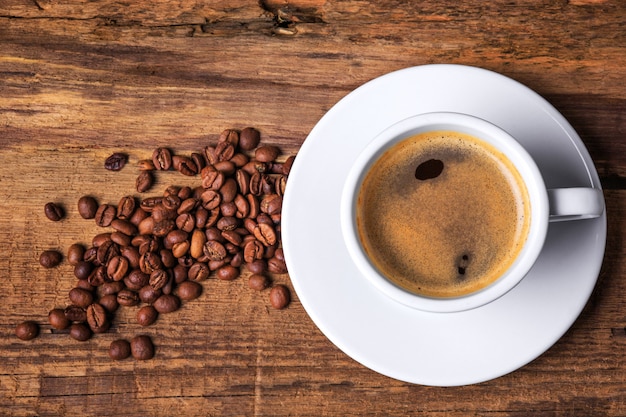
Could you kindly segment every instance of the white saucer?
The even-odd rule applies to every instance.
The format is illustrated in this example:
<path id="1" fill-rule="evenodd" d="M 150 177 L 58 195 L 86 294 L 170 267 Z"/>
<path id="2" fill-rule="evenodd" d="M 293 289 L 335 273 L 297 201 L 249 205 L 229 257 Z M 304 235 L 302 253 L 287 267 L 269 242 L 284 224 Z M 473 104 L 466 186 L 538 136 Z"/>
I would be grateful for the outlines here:
<path id="1" fill-rule="evenodd" d="M 422 312 L 396 303 L 379 292 L 361 275 L 349 257 L 341 232 L 339 210 L 342 187 L 351 165 L 370 140 L 391 124 L 417 114 L 436 111 L 454 111 L 481 117 L 505 129 L 520 141 L 536 160 L 548 187 L 600 186 L 599 178 L 584 144 L 569 123 L 545 100 L 528 88 L 504 76 L 478 68 L 454 65 L 427 65 L 394 72 L 368 82 L 342 99 L 315 126 L 301 148 L 291 171 L 283 204 L 282 235 L 286 261 L 292 282 L 302 304 L 319 329 L 341 350 L 368 368 L 398 380 L 425 385 L 450 386 L 477 383 L 498 377 L 518 369 L 546 351 L 568 330 L 583 309 L 596 283 L 604 254 L 606 235 L 606 218 L 551 224 L 544 249 L 533 269 L 517 287 L 495 302 L 467 312 L 443 314 Z"/>

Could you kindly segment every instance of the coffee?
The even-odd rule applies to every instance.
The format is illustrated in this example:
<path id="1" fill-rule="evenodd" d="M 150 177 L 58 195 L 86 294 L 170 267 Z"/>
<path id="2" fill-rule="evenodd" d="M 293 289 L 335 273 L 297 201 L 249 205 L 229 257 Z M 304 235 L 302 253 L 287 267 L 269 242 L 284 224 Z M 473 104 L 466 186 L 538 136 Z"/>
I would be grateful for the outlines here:
<path id="1" fill-rule="evenodd" d="M 373 265 L 393 283 L 411 292 L 431 297 L 458 297 L 475 292 L 493 283 L 512 265 L 523 246 L 529 230 L 530 218 L 529 196 L 521 177 L 511 162 L 493 146 L 473 136 L 453 131 L 432 131 L 405 138 L 387 150 L 375 161 L 365 175 L 358 196 L 356 222 L 361 243 Z"/>

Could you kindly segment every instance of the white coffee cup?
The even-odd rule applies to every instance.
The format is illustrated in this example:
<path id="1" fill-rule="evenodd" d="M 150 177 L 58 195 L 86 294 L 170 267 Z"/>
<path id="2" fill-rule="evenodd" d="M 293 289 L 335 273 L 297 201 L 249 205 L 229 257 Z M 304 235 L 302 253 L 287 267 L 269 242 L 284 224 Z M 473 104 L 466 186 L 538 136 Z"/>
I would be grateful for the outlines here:
<path id="1" fill-rule="evenodd" d="M 432 312 L 457 312 L 482 306 L 499 298 L 516 286 L 526 275 L 536 261 L 542 250 L 546 238 L 549 222 L 594 218 L 604 214 L 604 198 L 601 190 L 592 188 L 569 188 L 547 189 L 540 171 L 530 155 L 519 142 L 502 129 L 485 120 L 465 114 L 445 112 L 437 112 L 414 116 L 394 124 L 376 136 L 359 156 L 349 172 L 343 191 L 341 205 L 341 225 L 345 242 L 352 258 L 365 278 L 380 291 L 398 302 L 417 309 Z M 530 207 L 530 221 L 526 241 L 509 268 L 491 284 L 475 292 L 463 296 L 443 298 L 419 295 L 399 287 L 384 276 L 374 265 L 367 255 L 360 240 L 356 219 L 356 205 L 362 182 L 372 164 L 388 149 L 402 140 L 417 134 L 431 131 L 454 131 L 470 135 L 488 143 L 504 154 L 518 171 L 527 190 Z"/>

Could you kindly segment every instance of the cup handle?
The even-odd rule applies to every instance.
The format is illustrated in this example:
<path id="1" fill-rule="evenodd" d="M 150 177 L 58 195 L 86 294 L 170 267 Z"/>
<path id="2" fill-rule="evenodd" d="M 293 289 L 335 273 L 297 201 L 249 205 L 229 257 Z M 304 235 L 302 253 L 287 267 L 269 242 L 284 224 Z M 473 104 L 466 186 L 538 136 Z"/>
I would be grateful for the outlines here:
<path id="1" fill-rule="evenodd" d="M 602 190 L 596 188 L 580 187 L 568 188 L 548 189 L 548 195 L 550 210 L 550 222 L 555 222 L 571 220 L 596 218 L 602 215 L 604 211 L 604 199 Z"/>

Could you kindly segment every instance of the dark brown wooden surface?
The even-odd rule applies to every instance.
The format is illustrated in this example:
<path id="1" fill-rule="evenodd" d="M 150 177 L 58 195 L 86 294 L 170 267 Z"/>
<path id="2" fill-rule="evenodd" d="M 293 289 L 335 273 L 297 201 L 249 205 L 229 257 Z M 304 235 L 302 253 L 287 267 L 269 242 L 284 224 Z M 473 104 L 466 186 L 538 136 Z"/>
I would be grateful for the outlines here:
<path id="1" fill-rule="evenodd" d="M 518 1 L 456 1 L 190 0 L 122 1 L 109 0 L 1 0 L 0 9 L 0 415 L 21 416 L 153 415 L 304 416 L 423 415 L 442 416 L 626 416 L 626 271 L 624 265 L 626 198 L 626 5 L 622 0 Z M 156 146 L 166 145 L 183 154 L 198 150 L 215 139 L 223 128 L 258 127 L 265 142 L 279 145 L 285 154 L 296 153 L 313 125 L 340 98 L 368 80 L 397 69 L 428 63 L 461 63 L 498 71 L 531 87 L 557 107 L 580 134 L 595 161 L 605 189 L 609 228 L 606 254 L 598 285 L 586 309 L 566 335 L 542 356 L 516 372 L 482 384 L 452 388 L 423 387 L 395 381 L 364 368 L 333 346 L 312 323 L 296 297 L 284 312 L 270 308 L 266 294 L 247 290 L 244 278 L 231 282 L 206 281 L 204 296 L 143 330 L 136 325 L 130 309 L 118 316 L 111 331 L 82 344 L 52 330 L 45 319 L 51 307 L 64 306 L 75 279 L 67 262 L 53 270 L 42 270 L 37 261 L 40 251 L 52 247 L 64 251 L 73 241 L 87 243 L 99 228 L 79 217 L 74 206 L 81 195 L 92 194 L 104 202 L 116 203 L 122 195 L 132 194 L 137 160 L 148 157 Z M 106 351 L 111 340 L 139 332 L 153 335 L 157 348 L 156 358 L 147 362 L 109 360 Z M 24 343 L 13 335 L 15 324 L 30 318 L 42 324 L 40 338 Z M 116 174 L 102 169 L 103 160 L 115 150 L 130 154 L 130 165 Z M 61 223 L 52 223 L 43 217 L 43 205 L 52 200 L 66 206 L 69 215 Z M 194 183 L 174 172 L 160 175 L 154 192 L 171 183 Z M 290 286 L 288 275 L 275 278 Z"/>

